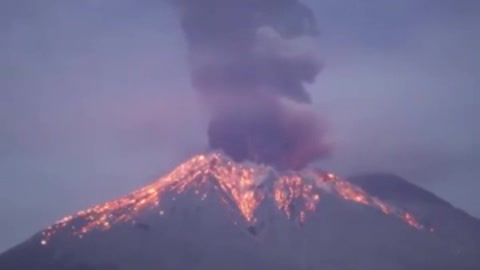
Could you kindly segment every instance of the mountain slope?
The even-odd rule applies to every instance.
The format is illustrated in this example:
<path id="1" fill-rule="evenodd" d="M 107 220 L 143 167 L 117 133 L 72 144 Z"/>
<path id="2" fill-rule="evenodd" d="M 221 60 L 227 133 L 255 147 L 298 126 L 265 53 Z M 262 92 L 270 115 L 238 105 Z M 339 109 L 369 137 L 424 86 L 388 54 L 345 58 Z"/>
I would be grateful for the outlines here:
<path id="1" fill-rule="evenodd" d="M 472 250 L 476 253 L 480 260 L 480 220 L 453 206 L 449 203 L 434 194 L 419 187 L 397 176 L 391 174 L 377 173 L 369 173 L 355 176 L 348 178 L 349 181 L 359 186 L 370 194 L 379 198 L 388 203 L 393 204 L 407 211 L 415 213 L 416 217 L 422 220 L 425 225 L 434 224 L 435 235 L 444 239 L 456 247 L 454 252 L 459 253 L 467 252 Z"/>
<path id="2" fill-rule="evenodd" d="M 216 184 L 218 179 L 211 178 L 207 185 L 186 187 L 181 193 L 168 190 L 160 197 L 158 205 L 140 212 L 134 220 L 114 224 L 106 230 L 96 229 L 84 235 L 76 235 L 65 229 L 57 232 L 47 245 L 40 245 L 43 235 L 39 234 L 0 256 L 0 270 L 58 270 L 199 269 L 333 269 L 337 270 L 358 269 L 436 269 L 480 269 L 479 250 L 473 239 L 466 242 L 466 238 L 475 239 L 480 223 L 468 219 L 463 213 L 440 200 L 433 200 L 414 185 L 406 185 L 401 181 L 400 192 L 410 192 L 410 188 L 418 189 L 414 196 L 409 195 L 405 198 L 395 197 L 395 201 L 406 207 L 423 222 L 431 206 L 439 216 L 430 223 L 436 229 L 434 233 L 408 225 L 404 220 L 392 215 L 387 215 L 378 209 L 347 200 L 335 193 L 323 192 L 315 210 L 308 214 L 305 222 L 298 218 L 302 212 L 299 203 L 289 204 L 291 218 L 286 218 L 273 199 L 264 199 L 255 211 L 255 222 L 249 222 L 221 188 Z M 388 197 L 384 187 L 391 178 L 386 177 L 384 182 L 355 178 L 351 180 L 380 197 Z M 83 223 L 82 217 L 75 217 L 70 225 Z M 449 220 L 448 215 L 458 220 L 448 225 L 440 223 Z"/>

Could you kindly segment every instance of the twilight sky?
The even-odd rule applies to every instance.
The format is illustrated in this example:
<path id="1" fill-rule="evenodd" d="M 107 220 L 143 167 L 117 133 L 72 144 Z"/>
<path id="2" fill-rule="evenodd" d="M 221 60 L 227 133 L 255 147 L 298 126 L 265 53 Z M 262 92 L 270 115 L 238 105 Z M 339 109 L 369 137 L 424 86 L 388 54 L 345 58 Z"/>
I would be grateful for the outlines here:
<path id="1" fill-rule="evenodd" d="M 0 0 L 0 181 L 0 252 L 16 244 L 65 215 L 124 194 L 151 181 L 191 155 L 206 148 L 205 119 L 190 85 L 183 37 L 171 8 L 152 0 L 106 0 L 62 1 Z M 480 127 L 476 118 L 480 113 L 480 15 L 480 3 L 475 0 L 305 0 L 317 14 L 322 34 L 319 48 L 325 67 L 315 84 L 310 86 L 316 108 L 330 123 L 329 137 L 335 146 L 334 158 L 320 162 L 321 166 L 344 176 L 367 171 L 394 172 L 435 193 L 475 216 L 480 217 L 480 202 L 477 193 L 480 188 Z"/>

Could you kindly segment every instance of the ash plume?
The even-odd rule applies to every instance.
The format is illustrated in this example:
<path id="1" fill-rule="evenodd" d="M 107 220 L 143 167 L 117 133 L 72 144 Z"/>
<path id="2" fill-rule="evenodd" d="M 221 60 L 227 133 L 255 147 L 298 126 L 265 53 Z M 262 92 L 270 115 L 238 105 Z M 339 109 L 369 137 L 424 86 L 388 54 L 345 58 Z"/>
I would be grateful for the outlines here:
<path id="1" fill-rule="evenodd" d="M 311 100 L 303 84 L 313 82 L 320 69 L 314 46 L 318 31 L 313 12 L 298 0 L 174 0 L 180 14 L 181 24 L 187 40 L 193 85 L 206 105 L 210 116 L 208 131 L 210 148 L 222 150 L 236 161 L 250 160 L 275 166 L 280 169 L 301 169 L 311 161 L 328 155 L 328 148 L 323 141 L 324 128 L 310 106 Z"/>

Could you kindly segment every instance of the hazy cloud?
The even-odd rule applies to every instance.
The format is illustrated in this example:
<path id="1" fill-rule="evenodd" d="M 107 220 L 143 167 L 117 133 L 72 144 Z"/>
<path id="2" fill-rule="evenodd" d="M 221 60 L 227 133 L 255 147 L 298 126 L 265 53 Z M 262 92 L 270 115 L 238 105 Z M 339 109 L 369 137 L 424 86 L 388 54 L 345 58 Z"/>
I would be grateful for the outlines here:
<path id="1" fill-rule="evenodd" d="M 206 145 L 205 117 L 190 86 L 184 40 L 176 19 L 166 5 L 134 1 L 54 1 L 8 0 L 0 3 L 0 28 L 3 36 L 0 45 L 0 210 L 4 221 L 0 225 L 0 250 L 15 244 L 64 215 L 123 194 L 153 179 L 193 153 L 203 150 Z M 480 114 L 478 93 L 480 68 L 480 39 L 477 1 L 413 0 L 397 1 L 305 0 L 317 14 L 321 31 L 320 53 L 325 67 L 316 84 L 310 87 L 317 110 L 328 118 L 331 126 L 329 137 L 335 144 L 334 158 L 320 164 L 345 176 L 360 171 L 393 171 L 429 189 L 473 214 L 480 215 L 476 191 L 480 189 L 480 129 L 475 117 Z"/>

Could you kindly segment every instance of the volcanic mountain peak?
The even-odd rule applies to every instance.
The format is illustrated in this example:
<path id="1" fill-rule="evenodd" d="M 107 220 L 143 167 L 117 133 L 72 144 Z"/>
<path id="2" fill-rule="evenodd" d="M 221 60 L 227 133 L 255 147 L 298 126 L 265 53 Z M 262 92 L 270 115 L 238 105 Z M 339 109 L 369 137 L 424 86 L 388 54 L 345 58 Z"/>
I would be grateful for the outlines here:
<path id="1" fill-rule="evenodd" d="M 291 171 L 279 173 L 269 166 L 247 163 L 236 163 L 222 153 L 216 152 L 195 156 L 179 166 L 165 176 L 146 186 L 126 196 L 93 207 L 62 219 L 52 226 L 43 231 L 41 245 L 46 245 L 58 231 L 71 230 L 73 234 L 81 238 L 87 233 L 93 230 L 109 230 L 114 224 L 128 222 L 135 223 L 138 216 L 147 209 L 161 208 L 162 200 L 165 194 L 178 194 L 188 190 L 199 196 L 203 201 L 212 191 L 219 194 L 222 201 L 225 205 L 238 209 L 247 224 L 252 225 L 258 221 L 255 211 L 264 201 L 270 201 L 288 218 L 295 218 L 301 223 L 305 223 L 308 213 L 316 210 L 316 206 L 323 194 L 333 194 L 346 200 L 376 208 L 385 214 L 397 216 L 409 225 L 419 229 L 424 228 L 412 215 L 389 205 L 376 198 L 369 195 L 360 188 L 329 173 L 314 169 L 307 169 L 297 172 Z"/>

